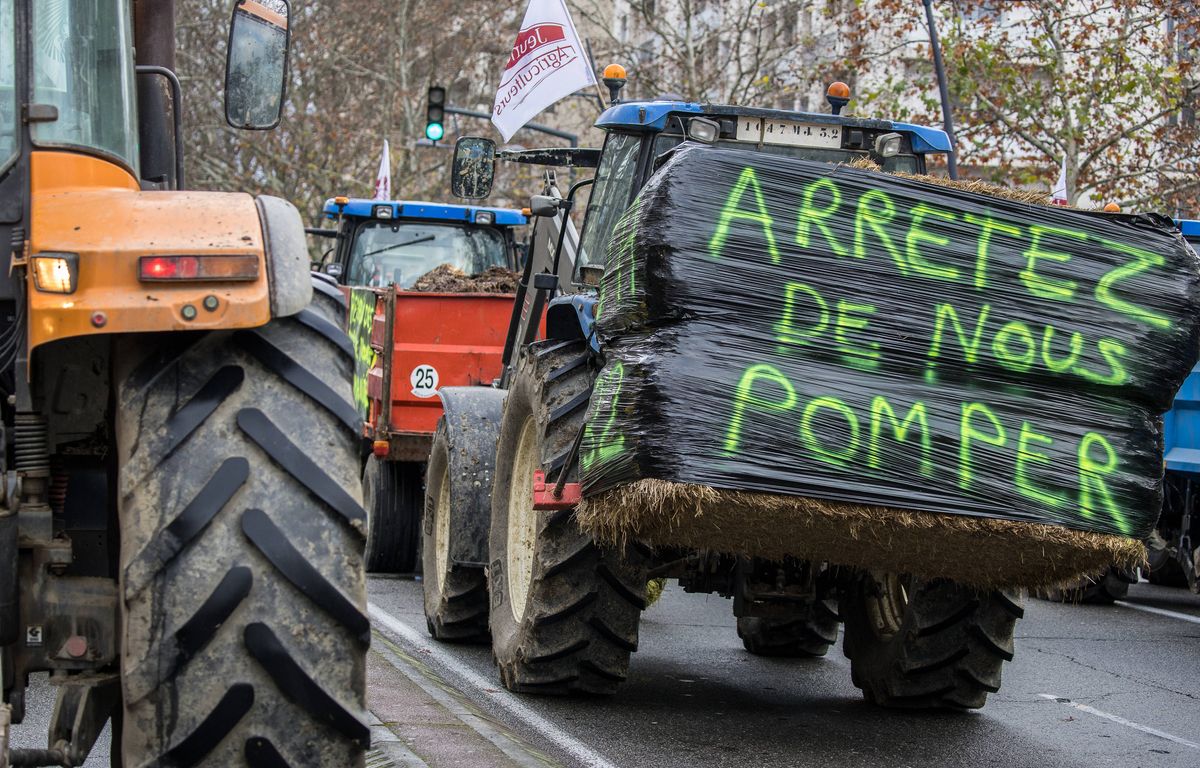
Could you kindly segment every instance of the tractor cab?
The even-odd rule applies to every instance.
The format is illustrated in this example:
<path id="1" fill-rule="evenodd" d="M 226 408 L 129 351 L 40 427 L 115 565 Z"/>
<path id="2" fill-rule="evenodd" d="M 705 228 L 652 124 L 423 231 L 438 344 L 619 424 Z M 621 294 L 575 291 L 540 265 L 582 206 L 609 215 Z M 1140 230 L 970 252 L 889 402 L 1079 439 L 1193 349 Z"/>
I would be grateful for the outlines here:
<path id="1" fill-rule="evenodd" d="M 581 159 L 589 159 L 597 169 L 593 178 L 574 184 L 565 199 L 571 203 L 577 190 L 592 186 L 577 251 L 567 257 L 574 263 L 574 283 L 586 283 L 579 270 L 589 267 L 602 268 L 605 247 L 617 220 L 669 151 L 689 140 L 718 148 L 751 150 L 826 163 L 851 163 L 861 159 L 874 161 L 883 171 L 922 174 L 927 170 L 926 156 L 951 151 L 948 135 L 940 129 L 893 121 L 840 115 L 850 96 L 845 84 L 833 83 L 828 94 L 833 113 L 815 113 L 661 100 L 613 103 L 594 124 L 607 133 L 603 148 L 588 158 L 581 158 L 586 150 L 562 149 L 563 162 L 555 163 L 553 150 L 496 153 L 491 140 L 469 137 L 458 140 L 452 186 L 458 196 L 472 198 L 488 196 L 491 176 L 477 172 L 480 165 L 493 159 L 547 165 L 587 165 Z M 534 207 L 534 212 L 555 217 L 570 205 Z"/>
<path id="2" fill-rule="evenodd" d="M 1200 593 L 1200 516 L 1195 509 L 1200 477 L 1200 363 L 1187 377 L 1175 396 L 1172 408 L 1163 416 L 1164 436 L 1164 465 L 1166 490 L 1163 509 L 1158 521 L 1155 533 L 1148 542 L 1148 578 L 1153 583 L 1168 586 L 1185 586 Z M 1177 220 L 1179 230 L 1195 251 L 1200 252 L 1200 220 Z"/>
<path id="3" fill-rule="evenodd" d="M 577 267 L 602 266 L 605 247 L 617 220 L 666 155 L 687 140 L 725 149 L 751 150 L 826 163 L 851 163 L 861 158 L 875 161 L 885 172 L 926 173 L 926 154 L 950 152 L 950 142 L 943 130 L 916 125 L 837 114 L 849 95 L 842 97 L 830 94 L 835 114 L 813 113 L 668 101 L 617 103 L 604 112 L 595 124 L 607 134 L 589 198 L 576 262 Z"/>
<path id="4" fill-rule="evenodd" d="M 520 268 L 523 249 L 516 236 L 516 229 L 528 221 L 518 210 L 410 201 L 384 201 L 338 197 L 325 202 L 322 216 L 337 222 L 336 230 L 326 232 L 336 237 L 336 244 L 328 253 L 323 269 L 347 286 L 412 289 L 419 279 L 440 267 L 447 266 L 468 277 L 476 277 L 495 267 L 513 271 Z"/>
<path id="5" fill-rule="evenodd" d="M 1186 240 L 1191 244 L 1193 248 L 1200 252 L 1200 220 L 1179 220 L 1178 223 L 1181 232 Z"/>
<path id="6" fill-rule="evenodd" d="M 374 572 L 412 572 L 416 567 L 422 510 L 422 480 L 436 425 L 443 412 L 438 392 L 444 386 L 470 386 L 489 383 L 500 375 L 504 333 L 510 324 L 517 270 L 524 264 L 525 247 L 517 237 L 527 218 L 520 210 L 414 201 L 388 201 L 334 197 L 324 203 L 322 215 L 336 226 L 308 232 L 336 240 L 323 257 L 321 269 L 340 282 L 349 304 L 348 329 L 355 357 L 354 403 L 372 451 L 362 469 L 364 502 L 369 521 L 366 550 L 367 569 Z"/>
<path id="7" fill-rule="evenodd" d="M 872 161 L 884 171 L 918 174 L 927 173 L 927 156 L 951 152 L 950 140 L 943 130 L 906 123 L 842 115 L 841 110 L 849 100 L 849 88 L 843 83 L 832 83 L 827 94 L 832 113 L 815 113 L 665 100 L 616 102 L 624 78 L 604 78 L 615 100 L 594 124 L 607 134 L 602 149 L 564 148 L 497 152 L 491 139 L 463 136 L 456 144 L 450 184 L 456 197 L 481 199 L 490 193 L 495 160 L 550 166 L 595 168 L 594 177 L 573 183 L 563 195 L 550 172 L 542 195 L 532 198 L 530 209 L 537 221 L 530 236 L 530 252 L 516 296 L 522 310 L 510 330 L 504 356 L 506 384 L 517 340 L 531 341 L 530 319 L 543 317 L 552 334 L 572 332 L 590 338 L 596 288 L 604 271 L 607 245 L 619 218 L 662 161 L 678 146 L 689 140 L 721 149 L 750 150 L 833 164 Z M 581 232 L 577 234 L 569 214 L 581 189 L 590 188 Z M 539 272 L 557 276 L 554 280 L 546 276 L 533 280 Z"/>

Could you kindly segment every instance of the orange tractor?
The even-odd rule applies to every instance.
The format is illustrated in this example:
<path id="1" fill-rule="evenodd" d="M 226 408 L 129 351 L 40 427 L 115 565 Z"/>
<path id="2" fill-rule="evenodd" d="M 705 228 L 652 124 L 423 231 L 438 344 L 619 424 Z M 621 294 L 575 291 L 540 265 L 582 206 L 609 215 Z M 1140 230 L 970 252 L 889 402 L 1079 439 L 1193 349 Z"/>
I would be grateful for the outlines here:
<path id="1" fill-rule="evenodd" d="M 365 656 L 370 637 L 362 562 L 365 522 L 358 489 L 359 421 L 351 401 L 353 361 L 343 329 L 346 298 L 325 275 L 310 275 L 301 217 L 289 202 L 268 196 L 184 191 L 180 84 L 174 73 L 174 0 L 0 0 L 0 240 L 7 265 L 0 286 L 0 591 L 0 766 L 82 765 L 106 722 L 113 722 L 113 766 L 362 766 L 369 737 L 365 707 Z M 284 0 L 229 0 L 233 13 L 226 60 L 225 113 L 235 129 L 267 129 L 280 122 L 287 71 L 290 8 Z M 25 717 L 25 686 L 34 672 L 47 672 L 57 695 L 45 749 L 8 749 L 8 725 Z"/>
<path id="2" fill-rule="evenodd" d="M 516 277 L 525 249 L 516 236 L 528 219 L 520 210 L 408 201 L 382 201 L 337 197 L 326 202 L 322 215 L 336 222 L 336 228 L 308 232 L 336 239 L 322 270 L 337 277 L 349 299 L 349 330 L 356 361 L 354 395 L 371 448 L 363 467 L 362 486 L 368 521 L 366 560 L 368 572 L 410 572 L 416 568 L 423 506 L 425 464 L 443 407 L 439 394 L 444 386 L 489 385 L 500 376 L 506 331 L 513 312 Z"/>

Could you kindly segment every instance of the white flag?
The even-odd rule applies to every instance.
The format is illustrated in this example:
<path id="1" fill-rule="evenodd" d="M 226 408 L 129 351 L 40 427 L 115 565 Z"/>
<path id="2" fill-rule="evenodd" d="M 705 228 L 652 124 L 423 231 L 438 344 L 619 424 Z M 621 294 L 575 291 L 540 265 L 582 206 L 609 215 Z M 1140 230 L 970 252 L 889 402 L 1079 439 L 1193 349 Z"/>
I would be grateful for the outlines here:
<path id="1" fill-rule="evenodd" d="M 388 142 L 385 138 L 380 163 L 375 182 L 373 199 L 377 200 L 390 201 L 391 196 L 390 159 Z"/>
<path id="2" fill-rule="evenodd" d="M 492 120 L 506 141 L 537 114 L 558 100 L 578 90 L 594 86 L 596 79 L 563 0 L 530 0 L 518 36 L 504 70 L 495 100 Z"/>
<path id="3" fill-rule="evenodd" d="M 1056 205 L 1067 206 L 1068 204 L 1066 159 L 1064 155 L 1062 163 L 1059 177 L 1052 191 L 1052 203 Z"/>

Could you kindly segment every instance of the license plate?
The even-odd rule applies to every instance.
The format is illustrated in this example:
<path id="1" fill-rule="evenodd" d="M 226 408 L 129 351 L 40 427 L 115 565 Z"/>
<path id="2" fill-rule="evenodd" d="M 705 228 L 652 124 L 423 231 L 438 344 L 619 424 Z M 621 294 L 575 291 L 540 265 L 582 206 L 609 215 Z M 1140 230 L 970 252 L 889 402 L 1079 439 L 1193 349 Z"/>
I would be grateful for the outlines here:
<path id="1" fill-rule="evenodd" d="M 785 120 L 752 118 L 739 118 L 735 137 L 738 141 L 757 142 L 761 139 L 763 143 L 783 145 L 830 148 L 841 148 L 842 127 L 837 125 L 816 124 Z"/>

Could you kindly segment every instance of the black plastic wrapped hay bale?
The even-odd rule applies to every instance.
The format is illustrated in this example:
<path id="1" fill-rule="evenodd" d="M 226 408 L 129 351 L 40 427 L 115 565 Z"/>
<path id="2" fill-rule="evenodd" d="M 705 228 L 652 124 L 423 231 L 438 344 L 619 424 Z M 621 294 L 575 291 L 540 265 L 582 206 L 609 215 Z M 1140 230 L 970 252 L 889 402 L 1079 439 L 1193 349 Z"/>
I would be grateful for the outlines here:
<path id="1" fill-rule="evenodd" d="M 577 516 L 597 536 L 777 557 L 787 555 L 991 586 L 1052 583 L 1114 564 L 1135 565 L 1145 554 L 1139 540 L 1151 531 L 1161 503 L 1161 417 L 1200 349 L 1200 263 L 1166 218 L 1149 215 L 1114 215 L 1042 206 L 879 173 L 733 150 L 685 146 L 660 168 L 615 230 L 598 314 L 607 362 L 597 381 L 581 452 L 585 500 Z"/>

